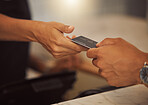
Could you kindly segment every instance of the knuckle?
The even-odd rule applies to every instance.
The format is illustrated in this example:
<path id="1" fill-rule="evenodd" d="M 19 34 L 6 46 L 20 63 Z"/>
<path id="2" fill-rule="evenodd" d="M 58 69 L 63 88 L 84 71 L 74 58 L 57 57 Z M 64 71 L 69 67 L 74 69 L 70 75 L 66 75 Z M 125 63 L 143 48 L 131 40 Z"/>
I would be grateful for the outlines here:
<path id="1" fill-rule="evenodd" d="M 51 48 L 53 53 L 57 53 L 61 51 L 60 50 L 57 46 L 52 46 L 52 48 Z"/>
<path id="2" fill-rule="evenodd" d="M 54 58 L 59 59 L 61 57 L 59 56 L 54 56 Z"/>
<path id="3" fill-rule="evenodd" d="M 100 48 L 99 50 L 98 48 L 95 52 L 94 50 L 94 53 L 98 53 L 97 54 L 101 52 Z"/>
<path id="4" fill-rule="evenodd" d="M 105 39 L 101 41 L 100 44 L 101 45 L 107 40 Z"/>
<path id="5" fill-rule="evenodd" d="M 115 39 L 118 41 L 122 41 L 123 39 L 119 37 Z"/>
<path id="6" fill-rule="evenodd" d="M 67 25 L 63 25 L 62 27 L 65 32 L 68 32 L 68 26 Z"/>
<path id="7" fill-rule="evenodd" d="M 103 43 L 107 41 L 109 41 L 113 38 L 106 38 L 101 42 Z"/>
<path id="8" fill-rule="evenodd" d="M 53 58 L 60 58 L 60 55 L 57 53 L 55 53 L 51 54 L 55 57 Z"/>
<path id="9" fill-rule="evenodd" d="M 50 33 L 51 37 L 55 36 L 56 29 L 53 27 L 51 27 Z M 53 39 L 48 39 L 51 40 Z M 53 25 L 52 24 L 52 26 L 53 26 Z M 47 37 L 46 36 L 46 38 L 47 38 Z"/>
<path id="10" fill-rule="evenodd" d="M 91 51 L 89 49 L 86 54 L 88 58 L 92 58 L 89 56 L 91 55 Z"/>
<path id="11" fill-rule="evenodd" d="M 55 42 L 56 45 L 61 46 L 62 44 L 60 39 L 57 39 Z"/>
<path id="12" fill-rule="evenodd" d="M 54 27 L 52 27 L 51 31 L 51 35 L 54 36 L 56 35 L 57 29 Z M 56 39 L 55 36 L 54 38 Z M 53 24 L 53 26 L 54 26 L 54 25 Z"/>
<path id="13" fill-rule="evenodd" d="M 109 38 L 105 38 L 104 41 L 111 39 Z"/>
<path id="14" fill-rule="evenodd" d="M 98 49 L 96 52 L 92 52 L 97 54 L 95 55 L 100 58 L 101 56 L 102 58 L 102 50 Z"/>
<path id="15" fill-rule="evenodd" d="M 103 69 L 103 63 L 100 61 L 98 61 L 97 64 L 98 67 L 102 69 Z"/>
<path id="16" fill-rule="evenodd" d="M 59 56 L 59 55 L 60 54 L 56 53 L 53 52 L 52 54 L 54 57 Z"/>
<path id="17" fill-rule="evenodd" d="M 105 72 L 101 72 L 100 74 L 101 76 L 106 78 L 107 80 L 106 76 L 106 73 Z"/>
<path id="18" fill-rule="evenodd" d="M 49 22 L 52 24 L 56 24 L 58 22 L 53 21 Z"/>
<path id="19" fill-rule="evenodd" d="M 77 52 L 81 52 L 81 48 L 79 47 L 75 47 L 75 49 Z"/>
<path id="20" fill-rule="evenodd" d="M 97 53 L 97 57 L 98 56 L 104 55 L 102 54 L 104 49 L 105 48 L 99 48 L 99 50 L 98 48 L 96 52 L 93 53 Z"/>
<path id="21" fill-rule="evenodd" d="M 59 57 L 58 56 L 54 56 L 54 58 L 58 59 Z"/>
<path id="22" fill-rule="evenodd" d="M 101 69 L 104 69 L 104 60 L 103 62 L 102 58 L 98 57 L 100 58 L 94 59 L 94 60 L 93 64 L 94 62 L 97 66 L 98 67 Z"/>

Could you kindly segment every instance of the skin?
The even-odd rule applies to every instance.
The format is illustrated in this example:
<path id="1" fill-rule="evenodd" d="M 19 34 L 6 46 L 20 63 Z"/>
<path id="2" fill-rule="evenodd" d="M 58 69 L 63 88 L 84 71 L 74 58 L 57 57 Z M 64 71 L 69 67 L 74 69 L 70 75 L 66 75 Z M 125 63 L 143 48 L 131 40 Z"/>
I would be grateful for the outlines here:
<path id="1" fill-rule="evenodd" d="M 79 53 L 84 50 L 85 50 L 84 48 L 75 44 L 68 39 L 69 38 L 64 37 L 64 33 L 72 33 L 74 29 L 74 27 L 72 26 L 68 26 L 61 23 L 55 22 L 51 22 L 33 21 L 29 20 L 17 19 L 6 16 L 2 14 L 0 14 L 0 40 L 7 41 L 20 41 L 33 42 L 37 42 L 39 43 L 52 54 L 55 58 L 60 58 L 69 55 L 71 55 Z"/>
<path id="2" fill-rule="evenodd" d="M 57 60 L 57 61 L 54 68 L 52 68 L 54 69 L 49 71 L 52 72 L 50 71 L 56 72 L 60 72 L 60 71 L 65 69 L 70 70 L 77 70 L 81 71 L 95 75 L 98 75 L 98 68 L 96 67 L 92 64 L 86 60 L 83 60 L 79 54 L 75 55 L 74 55 L 62 58 Z"/>
<path id="3" fill-rule="evenodd" d="M 101 42 L 96 45 L 97 47 L 98 48 L 93 48 L 88 50 L 87 52 L 87 56 L 90 58 L 94 58 L 93 59 L 92 63 L 100 69 L 99 72 L 99 74 L 107 80 L 110 85 L 118 87 L 123 86 L 127 86 L 131 85 L 138 84 L 140 83 L 139 72 L 142 67 L 143 67 L 144 63 L 144 62 L 148 61 L 148 53 L 145 53 L 141 51 L 131 44 L 124 40 L 120 38 L 106 38 Z"/>
<path id="4" fill-rule="evenodd" d="M 59 59 L 55 62 L 55 66 L 52 68 L 53 69 L 48 72 L 54 71 L 52 72 L 61 72 L 63 70 L 75 70 L 80 66 L 82 62 L 80 57 L 78 56 L 80 55 L 74 55 L 70 56 L 64 57 L 60 59 Z"/>
<path id="5" fill-rule="evenodd" d="M 55 65 L 53 68 L 49 68 L 49 72 L 50 73 L 61 72 L 61 71 L 66 69 L 69 70 L 74 70 L 80 66 L 82 62 L 80 57 L 77 55 L 70 55 L 72 56 L 67 56 L 60 59 L 56 60 Z M 45 64 L 43 63 L 45 62 L 40 61 L 42 60 L 37 57 L 38 56 L 30 55 L 30 56 L 28 62 L 28 66 L 35 70 L 36 70 L 42 73 L 48 72 L 48 71 L 45 71 L 47 68 Z"/>
<path id="6" fill-rule="evenodd" d="M 60 59 L 57 59 L 53 67 L 49 68 L 47 66 L 44 62 L 40 61 L 42 60 L 40 59 L 36 56 L 32 55 L 30 55 L 29 59 L 28 66 L 33 69 L 42 73 L 50 74 L 53 73 L 62 72 L 64 70 L 79 70 L 84 72 L 93 74 L 94 75 L 98 74 L 98 68 L 94 66 L 94 65 L 87 61 L 82 59 L 82 57 L 78 54 L 75 55 L 67 56 Z"/>

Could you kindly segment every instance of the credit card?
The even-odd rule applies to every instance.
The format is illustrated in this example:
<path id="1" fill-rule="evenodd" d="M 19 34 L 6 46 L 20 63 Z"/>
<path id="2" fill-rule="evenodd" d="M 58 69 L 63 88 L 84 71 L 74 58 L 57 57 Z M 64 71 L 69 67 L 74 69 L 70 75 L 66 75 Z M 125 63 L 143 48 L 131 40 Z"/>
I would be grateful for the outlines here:
<path id="1" fill-rule="evenodd" d="M 92 40 L 83 36 L 79 36 L 73 39 L 71 39 L 72 41 L 73 42 L 84 47 L 89 48 L 96 48 L 96 45 L 98 42 Z"/>

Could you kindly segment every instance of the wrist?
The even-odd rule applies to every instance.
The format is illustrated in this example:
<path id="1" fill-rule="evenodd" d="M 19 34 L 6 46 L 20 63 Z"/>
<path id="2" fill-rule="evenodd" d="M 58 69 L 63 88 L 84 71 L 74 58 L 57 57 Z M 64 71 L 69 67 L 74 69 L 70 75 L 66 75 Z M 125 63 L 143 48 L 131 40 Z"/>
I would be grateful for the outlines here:
<path id="1" fill-rule="evenodd" d="M 36 39 L 34 36 L 34 31 L 36 24 L 35 23 L 37 22 L 30 20 L 24 20 L 16 19 L 16 26 L 18 30 L 19 30 L 21 34 L 20 37 L 21 39 L 19 40 L 24 41 L 34 41 L 35 43 Z"/>
<path id="2" fill-rule="evenodd" d="M 50 27 L 48 27 L 48 29 L 47 28 L 45 24 L 46 24 L 46 22 L 42 22 L 42 21 L 32 21 L 30 22 L 31 25 L 29 26 L 30 27 L 31 36 L 33 38 L 33 41 L 38 42 L 40 43 L 40 39 L 42 39 L 43 38 L 43 35 L 48 34 L 44 32 L 47 32 L 48 30 L 50 30 Z M 49 26 L 49 25 L 48 25 Z M 30 26 L 31 26 L 31 27 Z M 46 30 L 47 29 L 47 30 Z M 48 33 L 49 34 L 49 33 Z M 42 42 L 41 42 L 42 43 Z"/>

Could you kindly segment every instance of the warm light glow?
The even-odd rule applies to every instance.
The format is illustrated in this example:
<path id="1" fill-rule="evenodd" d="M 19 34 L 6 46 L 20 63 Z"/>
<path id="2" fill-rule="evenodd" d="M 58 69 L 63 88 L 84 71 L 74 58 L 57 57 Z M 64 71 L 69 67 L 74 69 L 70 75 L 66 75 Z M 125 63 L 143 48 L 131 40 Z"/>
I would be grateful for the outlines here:
<path id="1" fill-rule="evenodd" d="M 66 2 L 70 5 L 76 5 L 77 4 L 79 0 L 66 0 Z"/>
<path id="2" fill-rule="evenodd" d="M 61 19 L 65 19 L 67 21 L 69 19 L 73 19 L 75 18 L 76 19 L 84 17 L 82 16 L 86 17 L 87 14 L 87 16 L 91 16 L 91 14 L 92 14 L 94 10 L 98 10 L 94 8 L 96 6 L 94 6 L 96 2 L 93 2 L 97 0 L 48 0 L 48 4 L 43 4 L 47 6 L 46 7 L 42 6 L 42 8 L 47 8 L 46 11 L 47 9 L 47 14 L 48 12 L 50 16 L 56 18 L 54 17 L 59 17 Z"/>

